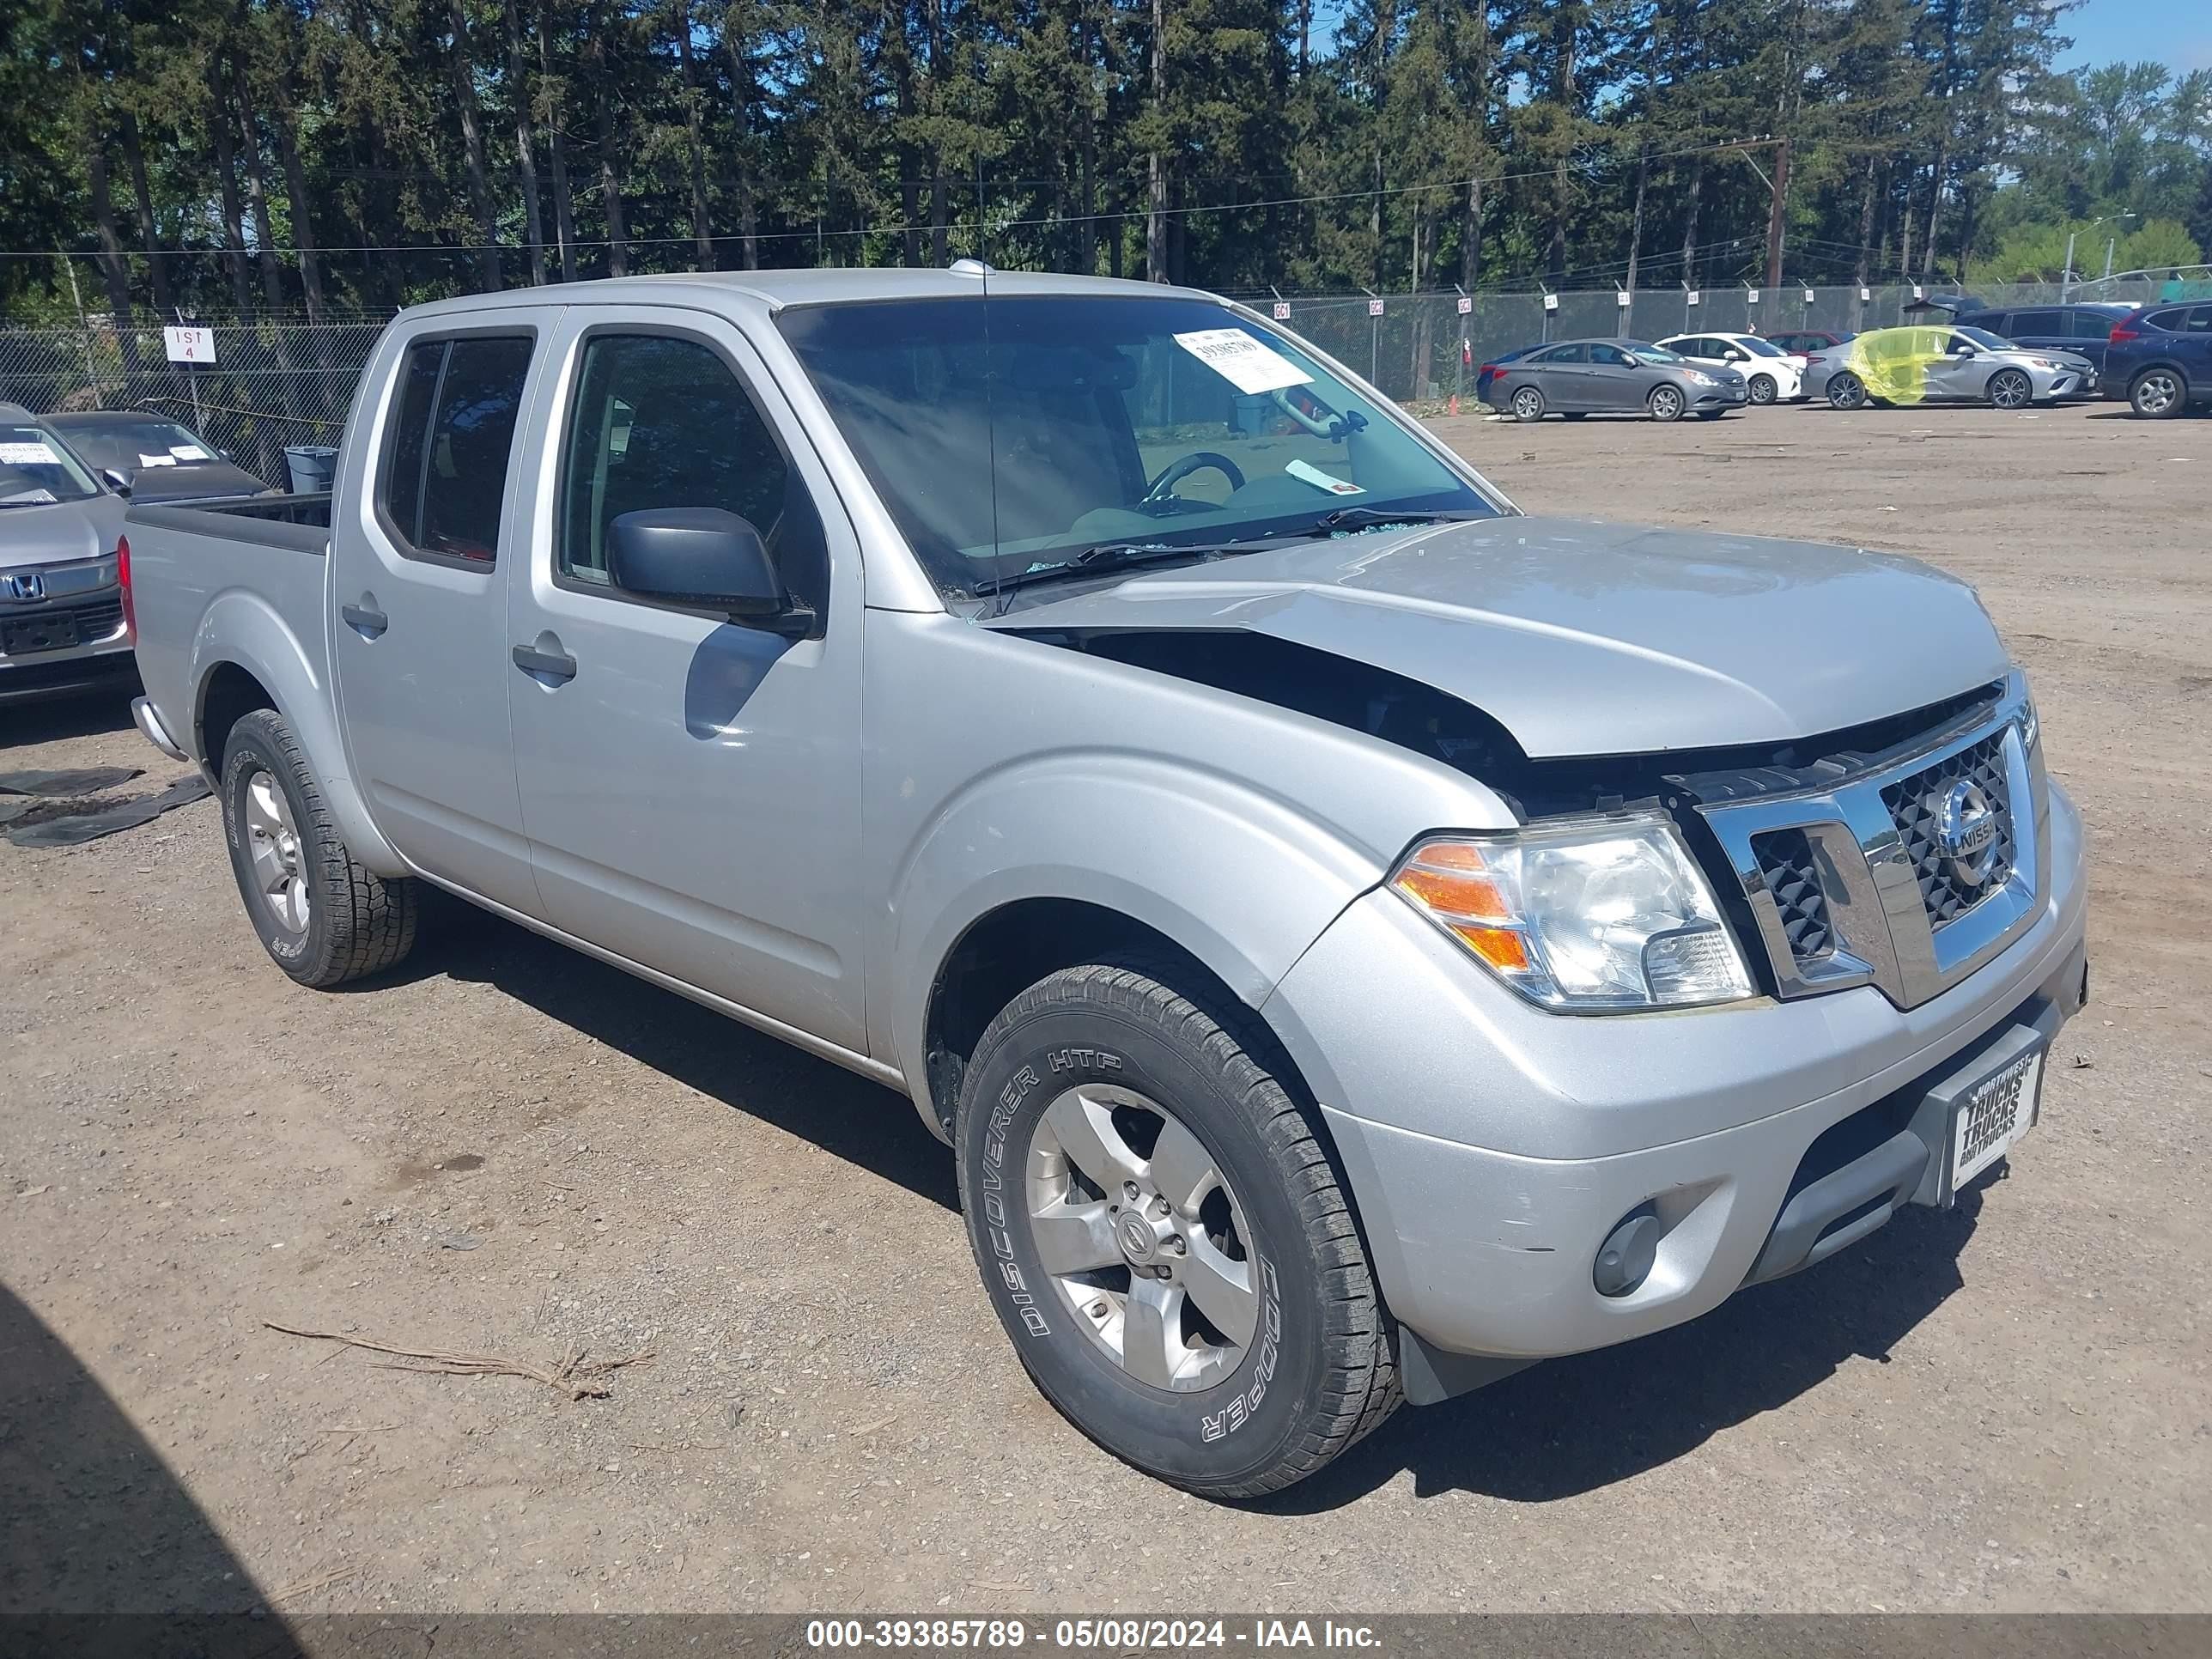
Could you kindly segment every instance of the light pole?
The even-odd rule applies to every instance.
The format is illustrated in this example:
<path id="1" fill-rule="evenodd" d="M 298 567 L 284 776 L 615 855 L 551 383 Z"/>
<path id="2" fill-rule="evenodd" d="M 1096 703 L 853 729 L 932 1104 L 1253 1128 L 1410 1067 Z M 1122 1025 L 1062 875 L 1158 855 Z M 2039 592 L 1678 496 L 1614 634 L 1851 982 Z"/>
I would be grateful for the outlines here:
<path id="1" fill-rule="evenodd" d="M 2073 277 L 2072 263 L 2079 228 L 2069 232 L 2062 277 L 2061 303 L 2069 302 Z M 2093 229 L 2106 222 L 2115 222 L 2138 216 L 2134 211 L 2112 215 L 2101 216 L 2081 228 Z M 2113 250 L 2117 238 L 2109 240 L 2106 274 L 2109 278 Z"/>

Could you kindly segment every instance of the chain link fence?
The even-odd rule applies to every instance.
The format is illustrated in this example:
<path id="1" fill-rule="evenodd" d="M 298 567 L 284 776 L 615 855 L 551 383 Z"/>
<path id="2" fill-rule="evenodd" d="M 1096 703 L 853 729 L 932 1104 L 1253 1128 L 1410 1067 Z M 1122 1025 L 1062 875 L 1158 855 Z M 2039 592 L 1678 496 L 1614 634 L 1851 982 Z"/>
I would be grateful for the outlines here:
<path id="1" fill-rule="evenodd" d="M 1264 314 L 1286 315 L 1287 325 L 1402 402 L 1422 402 L 1472 395 L 1476 368 L 1501 353 L 1547 341 L 1621 337 L 1653 341 L 1693 331 L 1778 333 L 1802 329 L 1853 333 L 1905 324 L 1949 321 L 1950 312 L 1926 309 L 1928 300 L 1960 295 L 1958 288 L 1909 285 L 1802 287 L 1792 283 L 1778 290 L 1747 288 L 1559 293 L 1480 293 L 1468 297 L 1464 313 L 1457 294 L 1247 300 Z M 2212 283 L 2176 284 L 2157 277 L 2081 283 L 1977 285 L 1967 291 L 1985 308 L 2092 301 L 2146 305 L 2165 299 L 2212 297 Z"/>
<path id="2" fill-rule="evenodd" d="M 1688 331 L 1859 331 L 1948 315 L 1913 307 L 1953 289 L 1904 285 L 1801 287 L 1642 290 L 1625 297 L 1617 291 L 1480 293 L 1462 302 L 1456 293 L 1246 299 L 1401 401 L 1419 403 L 1471 396 L 1477 368 L 1500 353 L 1544 341 L 1607 336 L 1655 340 Z M 368 316 L 334 323 L 273 320 L 213 324 L 214 363 L 192 367 L 168 362 L 159 325 L 118 328 L 94 319 L 78 328 L 0 327 L 0 398 L 40 412 L 140 407 L 187 423 L 224 454 L 277 486 L 287 483 L 286 447 L 337 443 L 360 374 L 386 321 Z M 1978 286 L 1971 292 L 1988 307 L 2101 300 L 2136 305 L 2212 294 L 2209 283 L 2134 277 L 2081 283 Z"/>
<path id="3" fill-rule="evenodd" d="M 0 402 L 19 403 L 39 413 L 135 408 L 153 411 L 191 427 L 225 456 L 279 488 L 289 484 L 283 450 L 290 445 L 336 445 L 359 376 L 385 324 L 379 319 L 314 325 L 291 321 L 212 325 L 213 364 L 188 366 L 167 362 L 163 331 L 158 325 L 119 329 L 91 324 L 79 329 L 0 328 Z"/>

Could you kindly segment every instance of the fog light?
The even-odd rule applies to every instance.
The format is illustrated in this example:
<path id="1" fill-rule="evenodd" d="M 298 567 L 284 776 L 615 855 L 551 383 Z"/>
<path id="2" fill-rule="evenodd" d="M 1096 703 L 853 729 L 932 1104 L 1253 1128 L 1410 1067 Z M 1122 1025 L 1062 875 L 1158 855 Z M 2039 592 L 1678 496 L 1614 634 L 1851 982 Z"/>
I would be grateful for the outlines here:
<path id="1" fill-rule="evenodd" d="M 1619 1223 L 1600 1248 L 1593 1266 L 1593 1284 L 1599 1293 L 1610 1298 L 1630 1295 L 1644 1283 L 1655 1263 L 1656 1249 L 1663 1231 L 1654 1206 L 1647 1202 L 1632 1212 Z"/>

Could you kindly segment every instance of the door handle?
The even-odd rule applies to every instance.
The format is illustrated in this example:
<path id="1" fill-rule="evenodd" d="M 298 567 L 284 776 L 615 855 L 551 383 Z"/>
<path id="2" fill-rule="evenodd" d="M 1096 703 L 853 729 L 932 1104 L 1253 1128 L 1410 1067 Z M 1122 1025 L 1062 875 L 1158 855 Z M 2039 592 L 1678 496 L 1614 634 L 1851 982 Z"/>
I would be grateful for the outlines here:
<path id="1" fill-rule="evenodd" d="M 512 658 L 517 667 L 528 673 L 562 684 L 574 678 L 579 665 L 573 656 L 539 650 L 532 647 L 518 644 L 512 648 Z"/>
<path id="2" fill-rule="evenodd" d="M 389 619 L 386 614 L 371 606 L 349 603 L 342 605 L 340 612 L 343 622 L 367 640 L 373 641 L 381 635 L 389 627 Z"/>

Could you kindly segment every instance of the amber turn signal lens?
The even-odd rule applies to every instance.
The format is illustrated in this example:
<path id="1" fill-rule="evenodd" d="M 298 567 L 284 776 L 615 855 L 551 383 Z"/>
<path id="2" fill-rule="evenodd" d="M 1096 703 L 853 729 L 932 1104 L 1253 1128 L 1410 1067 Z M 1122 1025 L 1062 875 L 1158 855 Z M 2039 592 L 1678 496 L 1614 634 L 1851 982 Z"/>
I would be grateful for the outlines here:
<path id="1" fill-rule="evenodd" d="M 1530 966 L 1526 944 L 1518 933 L 1507 929 L 1455 925 L 1450 930 L 1491 967 L 1503 973 L 1524 973 Z"/>

